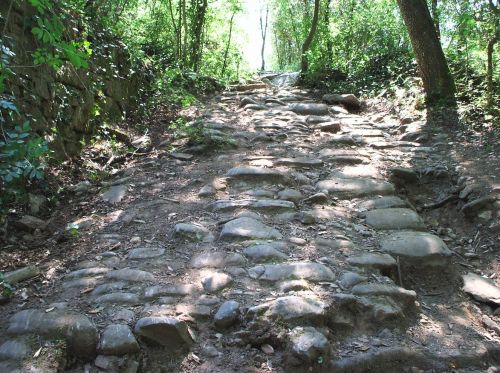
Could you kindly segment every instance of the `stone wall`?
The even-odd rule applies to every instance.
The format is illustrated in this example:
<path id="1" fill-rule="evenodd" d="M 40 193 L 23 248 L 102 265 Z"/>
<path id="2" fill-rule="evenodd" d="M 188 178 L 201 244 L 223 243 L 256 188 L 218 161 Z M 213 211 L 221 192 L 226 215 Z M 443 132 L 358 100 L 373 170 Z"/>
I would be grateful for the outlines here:
<path id="1" fill-rule="evenodd" d="M 4 38 L 16 55 L 10 63 L 15 75 L 9 79 L 6 93 L 12 94 L 21 114 L 29 120 L 33 129 L 40 135 L 47 137 L 58 158 L 70 157 L 78 154 L 82 146 L 82 140 L 88 139 L 103 121 L 110 123 L 120 121 L 131 111 L 135 109 L 138 98 L 138 90 L 144 78 L 138 73 L 132 71 L 129 55 L 124 45 L 116 40 L 93 40 L 92 48 L 94 52 L 91 58 L 89 69 L 76 69 L 67 63 L 57 73 L 49 66 L 33 66 L 32 53 L 41 46 L 31 31 L 35 21 L 35 9 L 30 6 L 28 1 L 21 0 L 13 2 L 9 13 L 10 1 L 0 1 L 0 29 L 3 30 L 6 23 Z M 98 110 L 99 116 L 94 115 Z"/>

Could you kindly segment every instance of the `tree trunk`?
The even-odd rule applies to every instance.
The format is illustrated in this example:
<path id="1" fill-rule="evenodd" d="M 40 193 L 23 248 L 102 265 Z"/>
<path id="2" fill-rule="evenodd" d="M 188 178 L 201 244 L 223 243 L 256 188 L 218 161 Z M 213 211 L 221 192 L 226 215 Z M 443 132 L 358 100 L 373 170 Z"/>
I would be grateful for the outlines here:
<path id="1" fill-rule="evenodd" d="M 192 32 L 191 39 L 192 37 L 191 47 L 190 66 L 194 72 L 198 72 L 201 59 L 201 46 L 204 27 L 207 8 L 208 6 L 208 0 L 194 0 L 193 4 L 195 8 L 193 14 L 192 25 Z"/>
<path id="2" fill-rule="evenodd" d="M 267 35 L 268 19 L 269 8 L 267 5 L 266 9 L 265 24 L 263 22 L 262 14 L 261 12 L 260 19 L 260 25 L 262 41 L 261 56 L 262 63 L 261 64 L 261 71 L 265 71 L 265 44 Z"/>
<path id="3" fill-rule="evenodd" d="M 325 26 L 327 33 L 325 37 L 327 38 L 326 45 L 326 49 L 328 66 L 329 66 L 333 59 L 333 44 L 330 33 L 330 8 L 331 0 L 326 0 L 325 5 L 325 9 L 324 20 Z"/>
<path id="4" fill-rule="evenodd" d="M 408 30 L 410 38 L 416 57 L 420 73 L 427 96 L 427 101 L 430 105 L 440 100 L 454 100 L 455 86 L 453 78 L 451 74 L 429 11 L 425 0 L 397 0 L 401 13 Z"/>
<path id="5" fill-rule="evenodd" d="M 227 59 L 230 47 L 231 39 L 232 36 L 233 22 L 236 12 L 234 11 L 231 16 L 230 21 L 229 33 L 225 51 L 224 56 L 222 69 L 221 74 L 222 78 L 224 76 L 227 65 Z"/>
<path id="6" fill-rule="evenodd" d="M 491 11 L 493 15 L 494 23 L 494 33 L 493 37 L 489 41 L 487 47 L 487 70 L 486 74 L 487 86 L 487 107 L 491 108 L 493 105 L 493 93 L 494 89 L 493 84 L 493 56 L 495 44 L 497 43 L 500 38 L 500 29 L 499 24 L 500 12 L 496 5 L 494 4 L 492 0 L 489 0 L 489 6 Z"/>
<path id="7" fill-rule="evenodd" d="M 438 8 L 438 0 L 432 0 L 431 5 L 431 13 L 435 28 L 439 39 L 440 39 L 441 35 L 440 34 L 440 29 Z"/>
<path id="8" fill-rule="evenodd" d="M 308 62 L 306 54 L 310 48 L 312 42 L 317 29 L 319 14 L 320 0 L 315 0 L 313 18 L 311 26 L 309 33 L 304 42 L 301 49 L 301 72 L 303 73 L 307 72 L 308 68 Z"/>

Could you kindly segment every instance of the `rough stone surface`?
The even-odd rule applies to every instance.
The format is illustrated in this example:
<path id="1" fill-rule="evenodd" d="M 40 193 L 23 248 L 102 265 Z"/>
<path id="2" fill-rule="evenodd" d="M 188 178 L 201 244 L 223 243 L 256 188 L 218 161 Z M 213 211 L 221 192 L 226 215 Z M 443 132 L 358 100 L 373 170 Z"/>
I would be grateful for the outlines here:
<path id="1" fill-rule="evenodd" d="M 111 271 L 106 274 L 106 277 L 109 279 L 121 281 L 140 282 L 145 282 L 154 281 L 155 279 L 154 275 L 149 272 L 133 269 L 127 268 Z"/>
<path id="2" fill-rule="evenodd" d="M 262 317 L 272 319 L 279 319 L 288 322 L 307 322 L 315 324 L 320 324 L 324 322 L 327 307 L 326 304 L 316 299 L 311 298 L 307 298 L 291 295 L 293 296 L 284 296 L 257 306 L 251 307 L 248 311 L 248 315 L 251 317 Z"/>
<path id="3" fill-rule="evenodd" d="M 129 326 L 122 324 L 113 324 L 107 326 L 102 333 L 98 349 L 99 353 L 106 355 L 123 355 L 138 352 L 139 350 L 139 346 Z"/>
<path id="4" fill-rule="evenodd" d="M 20 268 L 20 269 L 5 273 L 4 276 L 5 281 L 6 281 L 11 284 L 15 284 L 24 280 L 29 279 L 38 275 L 40 272 L 38 268 L 33 266 L 27 266 L 29 267 Z"/>
<path id="5" fill-rule="evenodd" d="M 141 303 L 138 295 L 133 293 L 123 293 L 111 293 L 102 295 L 95 299 L 95 303 L 100 304 L 124 304 L 137 305 Z"/>
<path id="6" fill-rule="evenodd" d="M 112 204 L 120 203 L 125 196 L 128 188 L 126 185 L 116 185 L 118 186 L 113 186 L 107 190 L 107 191 L 102 194 L 102 199 L 106 202 Z"/>
<path id="7" fill-rule="evenodd" d="M 226 176 L 235 179 L 239 179 L 251 181 L 257 181 L 278 182 L 285 183 L 289 182 L 289 178 L 284 174 L 276 170 L 260 167 L 245 166 L 241 166 L 230 169 L 226 174 Z"/>
<path id="8" fill-rule="evenodd" d="M 216 313 L 214 317 L 214 322 L 216 327 L 221 329 L 230 327 L 231 326 L 238 322 L 240 312 L 239 308 L 240 306 L 238 302 L 230 300 L 223 303 L 219 308 Z"/>
<path id="9" fill-rule="evenodd" d="M 364 282 L 368 280 L 368 278 L 359 274 L 355 272 L 347 272 L 343 274 L 342 274 L 339 280 L 339 285 L 344 289 L 349 289 L 358 284 L 362 282 Z"/>
<path id="10" fill-rule="evenodd" d="M 283 261 L 287 259 L 287 255 L 276 249 L 270 245 L 262 244 L 260 245 L 256 245 L 245 248 L 243 252 L 244 255 L 254 262 L 260 263 L 274 261 Z"/>
<path id="11" fill-rule="evenodd" d="M 381 209 L 371 210 L 366 213 L 366 223 L 376 229 L 381 230 L 421 230 L 425 228 L 424 222 L 415 211 L 405 208 L 390 208 L 386 209 Z"/>
<path id="12" fill-rule="evenodd" d="M 302 200 L 303 196 L 301 192 L 294 189 L 286 189 L 284 190 L 283 190 L 278 193 L 278 197 L 282 200 L 291 201 L 297 204 Z"/>
<path id="13" fill-rule="evenodd" d="M 203 277 L 202 284 L 204 289 L 208 292 L 216 292 L 225 288 L 231 284 L 233 280 L 230 276 L 224 273 L 215 273 L 204 278 Z"/>
<path id="14" fill-rule="evenodd" d="M 225 224 L 220 235 L 221 239 L 229 240 L 231 239 L 235 240 L 252 239 L 273 239 L 280 240 L 283 236 L 275 229 L 268 226 L 257 220 L 250 218 L 238 218 Z"/>
<path id="15" fill-rule="evenodd" d="M 412 303 L 416 299 L 416 295 L 415 291 L 409 290 L 399 287 L 395 285 L 387 284 L 370 283 L 368 284 L 361 284 L 355 285 L 352 289 L 352 294 L 360 296 L 388 296 L 400 300 L 405 303 Z"/>
<path id="16" fill-rule="evenodd" d="M 490 280 L 473 273 L 468 273 L 462 276 L 464 284 L 463 291 L 469 294 L 479 301 L 487 303 L 491 303 L 500 306 L 500 287 L 496 286 L 494 282 Z"/>
<path id="17" fill-rule="evenodd" d="M 296 103 L 298 104 L 294 104 L 290 105 L 290 110 L 300 115 L 309 115 L 324 116 L 329 114 L 329 109 L 327 105 L 323 104 L 314 104 L 300 103 Z"/>
<path id="18" fill-rule="evenodd" d="M 390 254 L 401 258 L 402 263 L 408 263 L 412 265 L 420 267 L 433 266 L 446 266 L 449 264 L 452 254 L 443 240 L 436 236 L 429 233 L 421 232 L 404 231 L 394 233 L 381 240 L 380 245 L 381 250 Z"/>
<path id="19" fill-rule="evenodd" d="M 397 263 L 395 259 L 391 256 L 387 254 L 368 253 L 359 255 L 355 256 L 348 257 L 348 263 L 354 266 L 360 267 L 364 267 L 380 269 L 388 269 L 395 268 Z"/>
<path id="20" fill-rule="evenodd" d="M 330 344 L 325 336 L 313 327 L 303 327 L 299 326 L 294 328 L 291 332 L 289 338 L 290 338 L 291 350 L 294 355 L 300 359 L 308 363 L 313 363 L 317 362 L 317 359 L 321 357 L 325 360 L 329 354 Z"/>
<path id="21" fill-rule="evenodd" d="M 134 330 L 135 333 L 147 339 L 154 341 L 171 350 L 175 350 L 186 347 L 190 347 L 194 342 L 186 323 L 171 317 L 146 317 L 137 321 Z"/>
<path id="22" fill-rule="evenodd" d="M 317 190 L 322 191 L 326 191 L 331 194 L 340 198 L 362 197 L 365 196 L 391 194 L 395 191 L 394 186 L 388 182 L 364 178 L 333 178 L 335 179 L 324 180 L 317 183 L 316 186 Z"/>
<path id="23" fill-rule="evenodd" d="M 257 266 L 249 269 L 249 275 L 253 278 L 266 281 L 278 281 L 290 279 L 304 279 L 310 281 L 335 281 L 335 276 L 331 270 L 323 264 L 310 262 L 302 262 L 300 263 L 295 263 L 273 264 Z"/>
<path id="24" fill-rule="evenodd" d="M 408 204 L 400 198 L 396 196 L 381 196 L 376 198 L 365 201 L 359 204 L 359 208 L 366 210 L 380 209 L 391 208 L 408 207 Z"/>
<path id="25" fill-rule="evenodd" d="M 192 259 L 190 263 L 192 267 L 197 268 L 223 268 L 229 266 L 239 266 L 245 264 L 246 260 L 241 254 L 237 253 L 210 252 L 209 252 L 195 255 Z"/>
<path id="26" fill-rule="evenodd" d="M 211 206 L 214 211 L 222 211 L 222 212 L 235 210 L 243 208 L 247 208 L 265 212 L 280 212 L 294 210 L 295 208 L 295 204 L 287 200 L 269 200 L 265 199 L 263 200 L 247 199 L 245 200 L 223 200 L 214 202 Z"/>
<path id="27" fill-rule="evenodd" d="M 146 288 L 144 292 L 144 298 L 149 299 L 154 299 L 163 296 L 173 296 L 180 297 L 188 295 L 193 294 L 196 290 L 195 286 L 191 284 L 173 284 L 171 285 L 157 285 Z"/>
<path id="28" fill-rule="evenodd" d="M 18 312 L 10 319 L 7 329 L 7 334 L 18 335 L 29 334 L 34 333 L 50 339 L 54 339 L 61 338 L 66 340 L 70 352 L 76 356 L 84 358 L 92 357 L 95 353 L 98 339 L 96 326 L 84 315 L 68 310 L 57 310 L 47 313 L 42 310 L 30 309 Z"/>
<path id="29" fill-rule="evenodd" d="M 329 104 L 340 104 L 344 105 L 348 108 L 353 109 L 359 109 L 361 105 L 361 103 L 357 97 L 353 94 L 325 94 L 322 98 L 323 101 Z"/>
<path id="30" fill-rule="evenodd" d="M 174 229 L 174 233 L 175 237 L 189 241 L 194 242 L 213 242 L 214 238 L 213 234 L 206 228 L 198 224 L 194 224 L 180 223 L 175 225 Z"/>
<path id="31" fill-rule="evenodd" d="M 0 360 L 22 360 L 27 356 L 30 351 L 29 347 L 25 340 L 21 339 L 12 339 L 4 342 L 0 347 Z"/>

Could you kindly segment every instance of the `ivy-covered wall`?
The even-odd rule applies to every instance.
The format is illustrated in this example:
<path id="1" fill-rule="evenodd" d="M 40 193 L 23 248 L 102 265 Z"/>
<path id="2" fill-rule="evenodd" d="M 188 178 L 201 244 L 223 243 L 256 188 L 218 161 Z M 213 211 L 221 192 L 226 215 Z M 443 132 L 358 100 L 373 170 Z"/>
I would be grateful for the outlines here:
<path id="1" fill-rule="evenodd" d="M 9 68 L 14 72 L 7 81 L 5 94 L 11 95 L 23 119 L 29 120 L 32 128 L 38 134 L 48 139 L 56 157 L 61 158 L 74 156 L 78 154 L 85 140 L 89 138 L 103 122 L 111 123 L 121 121 L 137 106 L 139 88 L 144 82 L 144 77 L 133 68 L 125 45 L 103 33 L 95 37 L 91 44 L 92 54 L 88 62 L 88 68 L 76 69 L 71 63 L 64 63 L 58 70 L 51 68 L 47 63 L 34 65 L 34 52 L 44 46 L 32 31 L 36 24 L 37 11 L 26 0 L 0 1 L 0 30 L 6 30 L 2 35 L 2 40 L 16 55 L 12 57 Z M 64 19 L 66 28 L 78 34 L 80 21 L 76 15 L 74 19 Z"/>

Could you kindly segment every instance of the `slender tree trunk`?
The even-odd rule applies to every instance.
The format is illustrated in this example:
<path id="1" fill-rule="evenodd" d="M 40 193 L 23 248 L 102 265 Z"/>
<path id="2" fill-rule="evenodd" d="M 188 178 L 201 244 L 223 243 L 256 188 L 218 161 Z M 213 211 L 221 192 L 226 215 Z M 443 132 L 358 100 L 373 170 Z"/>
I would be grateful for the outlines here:
<path id="1" fill-rule="evenodd" d="M 260 19 L 260 25 L 262 41 L 261 56 L 261 62 L 262 60 L 261 67 L 261 71 L 265 71 L 265 44 L 267 35 L 268 19 L 269 7 L 267 6 L 266 8 L 265 21 L 263 21 L 262 13 L 261 12 Z"/>
<path id="2" fill-rule="evenodd" d="M 438 10 L 438 0 L 432 0 L 431 5 L 431 13 L 435 28 L 439 39 L 441 38 L 440 31 L 439 15 Z"/>
<path id="3" fill-rule="evenodd" d="M 327 38 L 326 45 L 326 50 L 327 56 L 326 56 L 328 64 L 328 65 L 332 62 L 333 58 L 333 43 L 331 39 L 330 30 L 330 8 L 331 0 L 326 0 L 325 7 L 324 21 L 325 25 L 326 33 L 325 37 Z"/>
<path id="4" fill-rule="evenodd" d="M 487 47 L 487 70 L 486 74 L 487 86 L 487 106 L 492 108 L 493 104 L 493 89 L 494 91 L 493 82 L 493 71 L 494 65 L 493 56 L 495 44 L 499 41 L 500 37 L 500 29 L 499 24 L 500 12 L 497 6 L 493 2 L 492 0 L 489 0 L 489 6 L 491 11 L 493 15 L 494 23 L 494 33 L 493 37 L 489 41 Z"/>
<path id="5" fill-rule="evenodd" d="M 201 58 L 201 46 L 203 33 L 205 22 L 206 13 L 208 5 L 208 0 L 194 0 L 193 3 L 194 9 L 193 14 L 193 18 L 191 21 L 193 25 L 191 39 L 192 37 L 191 49 L 190 54 L 191 52 L 190 66 L 194 72 L 199 72 L 199 65 Z"/>
<path id="6" fill-rule="evenodd" d="M 236 14 L 236 12 L 234 11 L 231 16 L 230 20 L 229 33 L 225 51 L 224 56 L 222 69 L 221 74 L 221 76 L 224 76 L 227 65 L 227 59 L 230 47 L 232 34 L 233 24 L 234 18 Z"/>
<path id="7" fill-rule="evenodd" d="M 410 38 L 416 57 L 420 73 L 427 96 L 427 102 L 430 104 L 440 100 L 454 100 L 455 86 L 453 78 L 451 74 L 429 11 L 425 0 L 397 0 L 402 16 L 409 32 Z"/>
<path id="8" fill-rule="evenodd" d="M 182 57 L 182 60 L 185 64 L 187 60 L 187 56 L 188 36 L 188 26 L 187 21 L 186 4 L 186 0 L 182 0 L 182 6 L 180 10 L 180 11 L 182 15 L 182 23 L 183 24 L 179 23 L 179 28 L 183 27 L 184 31 L 183 36 L 181 53 Z"/>
<path id="9" fill-rule="evenodd" d="M 308 68 L 308 62 L 306 54 L 310 48 L 315 34 L 317 29 L 319 14 L 320 0 L 315 0 L 313 18 L 311 26 L 309 33 L 304 42 L 301 49 L 301 72 L 303 73 L 307 72 Z"/>

